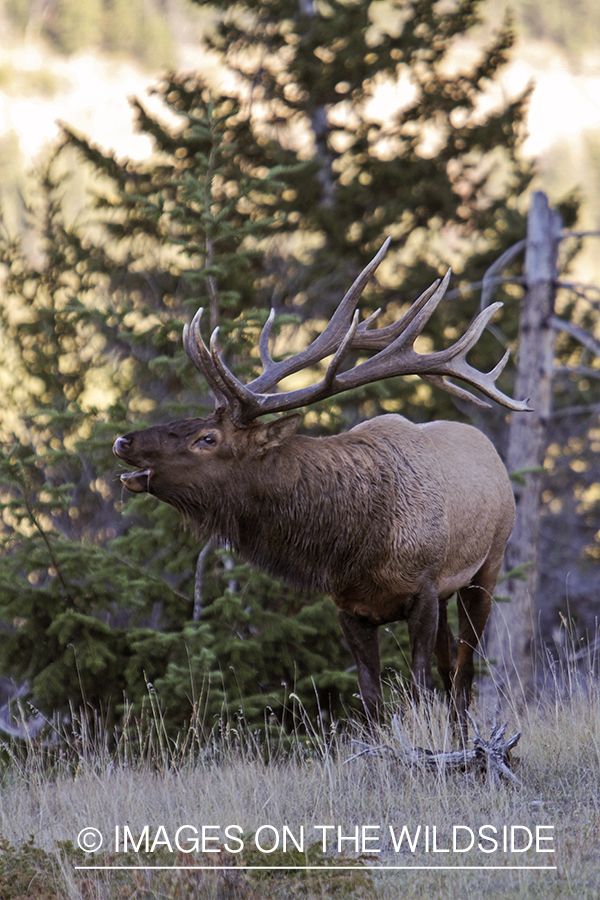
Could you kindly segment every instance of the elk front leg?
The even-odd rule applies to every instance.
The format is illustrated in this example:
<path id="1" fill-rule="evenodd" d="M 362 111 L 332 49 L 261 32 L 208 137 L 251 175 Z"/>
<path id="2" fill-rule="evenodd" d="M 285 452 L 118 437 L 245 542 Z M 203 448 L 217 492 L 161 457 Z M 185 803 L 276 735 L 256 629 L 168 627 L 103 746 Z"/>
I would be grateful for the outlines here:
<path id="1" fill-rule="evenodd" d="M 378 627 L 362 617 L 352 615 L 342 610 L 337 610 L 343 634 L 356 662 L 359 688 L 362 700 L 368 720 L 372 725 L 379 720 L 382 710 L 382 697 L 380 675 L 380 660 L 378 634 Z"/>

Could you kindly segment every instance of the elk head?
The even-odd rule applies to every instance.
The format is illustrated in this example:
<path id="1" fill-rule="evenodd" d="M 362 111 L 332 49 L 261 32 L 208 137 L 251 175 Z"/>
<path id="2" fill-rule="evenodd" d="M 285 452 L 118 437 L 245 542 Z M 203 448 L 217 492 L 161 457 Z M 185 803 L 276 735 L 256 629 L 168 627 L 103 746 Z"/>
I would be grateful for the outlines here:
<path id="1" fill-rule="evenodd" d="M 231 481 L 231 469 L 243 466 L 247 469 L 254 462 L 260 461 L 269 451 L 277 448 L 295 432 L 301 416 L 296 414 L 265 423 L 255 423 L 244 428 L 236 426 L 229 411 L 219 406 L 209 417 L 177 420 L 167 425 L 152 426 L 117 438 L 113 448 L 115 453 L 122 461 L 141 468 L 134 472 L 121 474 L 121 482 L 131 491 L 136 493 L 147 492 L 185 512 L 189 512 L 189 503 L 198 504 L 198 485 L 205 483 L 211 495 L 222 495 Z M 188 497 L 193 487 L 194 497 Z"/>

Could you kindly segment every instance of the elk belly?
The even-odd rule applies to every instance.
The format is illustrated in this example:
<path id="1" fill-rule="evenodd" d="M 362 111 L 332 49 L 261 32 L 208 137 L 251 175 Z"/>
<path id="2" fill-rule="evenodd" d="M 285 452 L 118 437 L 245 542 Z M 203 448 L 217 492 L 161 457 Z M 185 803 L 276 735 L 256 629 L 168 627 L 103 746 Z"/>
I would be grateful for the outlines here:
<path id="1" fill-rule="evenodd" d="M 440 599 L 446 599 L 452 596 L 456 591 L 470 583 L 480 569 L 484 561 L 483 559 L 470 567 L 464 569 L 457 574 L 446 576 L 442 575 L 438 578 L 436 586 L 437 592 Z"/>

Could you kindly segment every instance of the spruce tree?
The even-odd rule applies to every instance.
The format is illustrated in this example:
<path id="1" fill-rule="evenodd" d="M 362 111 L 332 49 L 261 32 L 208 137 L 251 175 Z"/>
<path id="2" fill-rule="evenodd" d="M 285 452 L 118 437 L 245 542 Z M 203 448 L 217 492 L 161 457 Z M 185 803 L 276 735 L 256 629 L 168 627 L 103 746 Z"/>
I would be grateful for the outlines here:
<path id="1" fill-rule="evenodd" d="M 7 273 L 2 314 L 6 340 L 5 357 L 17 375 L 6 395 L 21 421 L 5 421 L 2 478 L 4 484 L 0 608 L 5 631 L 0 660 L 3 672 L 29 681 L 36 703 L 47 713 L 84 702 L 113 718 L 126 700 L 138 709 L 150 684 L 161 694 L 174 729 L 192 716 L 192 699 L 200 698 L 205 722 L 228 708 L 260 723 L 268 706 L 281 716 L 281 698 L 300 689 L 312 708 L 317 701 L 311 677 L 315 671 L 326 710 L 332 683 L 351 689 L 352 678 L 342 673 L 348 662 L 335 635 L 337 624 L 332 602 L 304 597 L 242 566 L 231 571 L 230 555 L 217 548 L 207 560 L 202 617 L 193 618 L 197 548 L 193 535 L 183 533 L 175 512 L 144 496 L 124 503 L 115 479 L 119 466 L 110 451 L 114 437 L 136 425 L 207 411 L 212 400 L 181 348 L 181 326 L 203 301 L 214 323 L 219 322 L 227 349 L 248 373 L 256 363 L 243 350 L 253 343 L 265 315 L 252 304 L 266 244 L 286 228 L 286 217 L 273 208 L 277 197 L 305 166 L 282 153 L 280 166 L 265 177 L 261 157 L 234 100 L 216 103 L 181 80 L 164 85 L 166 101 L 187 121 L 183 139 L 137 112 L 161 150 L 156 163 L 124 166 L 71 132 L 39 187 L 45 202 L 35 217 L 45 222 L 41 259 L 35 265 L 18 242 L 6 241 L 1 249 Z M 58 197 L 64 187 L 56 174 L 76 146 L 104 179 L 104 190 L 83 234 L 65 225 Z M 98 389 L 114 397 L 114 402 L 96 411 L 85 397 Z M 343 690 L 334 704 L 339 713 Z"/>

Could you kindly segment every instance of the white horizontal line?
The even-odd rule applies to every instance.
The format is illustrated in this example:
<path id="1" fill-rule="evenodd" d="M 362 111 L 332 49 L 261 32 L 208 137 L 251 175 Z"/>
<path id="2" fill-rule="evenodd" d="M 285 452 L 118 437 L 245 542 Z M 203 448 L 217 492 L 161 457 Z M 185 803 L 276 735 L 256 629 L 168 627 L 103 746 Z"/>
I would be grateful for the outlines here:
<path id="1" fill-rule="evenodd" d="M 457 870 L 483 871 L 488 870 L 506 870 L 557 871 L 557 865 L 545 866 L 493 865 L 474 866 L 462 865 L 442 865 L 436 866 L 414 865 L 385 866 L 379 865 L 333 866 L 266 866 L 244 865 L 220 866 L 188 866 L 172 865 L 140 866 L 76 865 L 74 869 L 81 870 L 173 870 L 233 871 L 239 870 L 276 871 L 387 871 L 410 870 L 443 870 L 448 871 Z"/>

